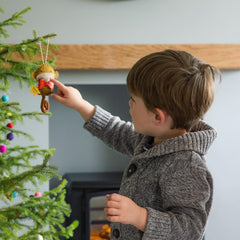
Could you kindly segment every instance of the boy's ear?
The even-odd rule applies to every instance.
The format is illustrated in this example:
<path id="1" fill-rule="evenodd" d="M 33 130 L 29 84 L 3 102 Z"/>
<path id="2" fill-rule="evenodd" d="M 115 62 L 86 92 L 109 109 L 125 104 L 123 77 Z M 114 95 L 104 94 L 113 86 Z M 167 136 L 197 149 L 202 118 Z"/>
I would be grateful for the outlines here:
<path id="1" fill-rule="evenodd" d="M 155 124 L 158 126 L 163 125 L 161 124 L 165 123 L 167 117 L 167 113 L 162 110 L 158 108 L 155 108 Z"/>

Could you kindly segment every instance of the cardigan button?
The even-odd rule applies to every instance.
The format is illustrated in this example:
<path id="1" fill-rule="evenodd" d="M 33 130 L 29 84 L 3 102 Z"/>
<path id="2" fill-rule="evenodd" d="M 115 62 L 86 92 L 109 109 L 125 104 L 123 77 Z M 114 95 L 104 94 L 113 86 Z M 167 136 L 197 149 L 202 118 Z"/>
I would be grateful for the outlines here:
<path id="1" fill-rule="evenodd" d="M 114 237 L 117 238 L 121 237 L 120 236 L 120 231 L 117 229 L 113 229 L 113 233 L 112 231 Z"/>
<path id="2" fill-rule="evenodd" d="M 131 164 L 128 169 L 127 173 L 127 177 L 130 177 L 135 171 L 136 173 L 137 167 L 135 164 Z"/>

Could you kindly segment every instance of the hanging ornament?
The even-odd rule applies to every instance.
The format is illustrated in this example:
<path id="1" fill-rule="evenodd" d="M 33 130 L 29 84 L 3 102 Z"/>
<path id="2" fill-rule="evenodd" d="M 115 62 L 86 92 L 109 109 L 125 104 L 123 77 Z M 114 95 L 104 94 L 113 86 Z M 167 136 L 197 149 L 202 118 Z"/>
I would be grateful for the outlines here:
<path id="1" fill-rule="evenodd" d="M 7 135 L 7 139 L 10 140 L 10 141 L 14 139 L 14 134 L 12 133 L 8 133 Z"/>
<path id="2" fill-rule="evenodd" d="M 17 192 L 13 192 L 13 198 L 16 198 L 18 194 Z"/>
<path id="3" fill-rule="evenodd" d="M 34 196 L 37 197 L 41 197 L 42 195 L 42 193 L 40 192 L 36 192 Z"/>
<path id="4" fill-rule="evenodd" d="M 54 85 L 51 81 L 51 79 L 57 79 L 59 75 L 57 71 L 54 70 L 52 66 L 47 63 L 48 50 L 49 42 L 49 38 L 48 40 L 45 61 L 44 59 L 42 50 L 41 43 L 39 43 L 41 52 L 42 60 L 43 64 L 40 65 L 36 70 L 37 71 L 32 72 L 31 76 L 32 78 L 37 80 L 38 82 L 38 87 L 32 86 L 30 92 L 32 92 L 34 96 L 37 94 L 42 96 L 41 107 L 41 111 L 44 113 L 48 112 L 50 106 L 49 102 L 45 99 L 49 94 L 53 93 Z"/>
<path id="5" fill-rule="evenodd" d="M 7 148 L 6 145 L 0 145 L 0 152 L 2 153 L 6 152 Z"/>
<path id="6" fill-rule="evenodd" d="M 13 129 L 14 126 L 10 121 L 6 126 L 12 129 Z"/>
<path id="7" fill-rule="evenodd" d="M 3 95 L 1 99 L 2 99 L 3 102 L 8 102 L 9 100 L 9 99 L 8 95 Z"/>

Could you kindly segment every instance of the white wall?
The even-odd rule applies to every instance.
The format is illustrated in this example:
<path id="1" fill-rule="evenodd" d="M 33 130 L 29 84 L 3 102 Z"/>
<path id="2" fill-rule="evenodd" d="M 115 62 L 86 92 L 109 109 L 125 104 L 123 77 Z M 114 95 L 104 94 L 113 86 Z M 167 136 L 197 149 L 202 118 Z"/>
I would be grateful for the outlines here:
<path id="1" fill-rule="evenodd" d="M 52 32 L 56 32 L 58 36 L 52 41 L 53 43 L 76 44 L 100 44 L 123 43 L 240 43 L 240 33 L 239 28 L 240 16 L 239 12 L 240 4 L 239 0 L 203 0 L 199 1 L 193 0 L 146 0 L 41 0 L 1 0 L 0 4 L 6 11 L 5 15 L 0 14 L 0 20 L 5 16 L 20 10 L 27 6 L 32 6 L 32 10 L 26 16 L 28 24 L 16 31 L 11 30 L 11 38 L 7 42 L 17 42 L 25 38 L 32 38 L 32 29 L 36 29 L 40 35 Z M 207 240 L 239 240 L 238 232 L 239 220 L 240 183 L 238 174 L 240 165 L 238 150 L 240 129 L 239 125 L 240 115 L 239 110 L 240 94 L 240 71 L 226 71 L 223 75 L 223 81 L 217 90 L 216 99 L 205 119 L 217 129 L 218 137 L 208 155 L 208 164 L 215 180 L 215 188 L 214 203 L 207 230 Z M 78 72 L 62 72 L 59 79 L 64 82 L 76 82 L 83 83 L 87 81 L 92 82 L 98 81 L 98 76 L 103 82 L 117 79 L 118 82 L 124 82 L 126 73 L 116 72 L 92 72 L 80 71 Z M 34 97 L 17 93 L 20 101 L 29 102 Z M 42 133 L 39 139 L 44 145 L 49 139 Z M 79 162 L 79 171 L 82 167 L 81 162 Z M 57 163 L 61 167 L 61 160 Z M 44 124 L 46 130 L 48 125 Z"/>
<path id="2" fill-rule="evenodd" d="M 53 0 L 49 1 L 45 0 L 1 0 L 1 4 L 8 13 L 18 10 L 27 6 L 32 6 L 32 11 L 25 17 L 28 21 L 28 25 L 20 30 L 18 35 L 13 38 L 20 41 L 22 35 L 30 38 L 32 29 L 36 28 L 41 35 L 50 32 L 55 32 L 59 35 L 55 40 L 56 43 L 76 44 L 83 43 L 96 43 L 100 44 L 109 43 L 238 43 L 240 39 L 239 28 L 238 24 L 239 20 L 239 0 L 203 0 L 199 1 L 195 0 L 183 0 L 179 1 L 175 0 L 112 0 Z"/>
<path id="3" fill-rule="evenodd" d="M 214 202 L 208 229 L 207 232 L 208 239 L 212 240 L 219 239 L 223 240 L 228 239 L 235 240 L 239 239 L 239 232 L 238 234 L 240 208 L 239 204 L 240 200 L 240 195 L 239 166 L 240 168 L 239 146 L 240 126 L 239 128 L 240 116 L 239 110 L 240 94 L 240 71 L 230 71 L 223 74 L 223 81 L 219 87 L 217 88 L 215 101 L 211 109 L 208 113 L 205 118 L 211 125 L 215 127 L 218 133 L 218 137 L 215 142 L 208 155 L 208 165 L 213 175 L 215 185 Z"/>

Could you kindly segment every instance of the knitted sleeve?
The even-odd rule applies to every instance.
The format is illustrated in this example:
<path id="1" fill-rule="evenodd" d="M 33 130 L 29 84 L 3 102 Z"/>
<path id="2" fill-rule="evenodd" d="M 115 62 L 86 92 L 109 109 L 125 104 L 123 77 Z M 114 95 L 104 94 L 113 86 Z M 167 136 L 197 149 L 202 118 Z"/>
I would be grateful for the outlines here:
<path id="1" fill-rule="evenodd" d="M 132 123 L 123 121 L 118 117 L 113 116 L 108 112 L 96 105 L 96 109 L 94 114 L 90 120 L 84 124 L 84 128 L 89 131 L 92 135 L 97 137 L 110 147 L 124 154 L 132 156 L 134 151 L 134 149 L 137 143 L 141 139 L 141 135 L 135 132 Z"/>
<path id="2" fill-rule="evenodd" d="M 148 219 L 146 228 L 144 233 L 143 240 L 200 240 L 203 235 L 212 200 L 212 179 L 210 173 L 202 166 L 195 163 L 198 162 L 200 157 L 196 153 L 192 153 L 192 161 L 183 161 L 184 165 L 179 159 L 178 162 L 174 161 L 167 171 L 163 181 L 158 184 L 161 186 L 161 191 L 164 207 L 163 209 L 159 210 L 151 208 L 147 208 L 148 212 Z"/>

